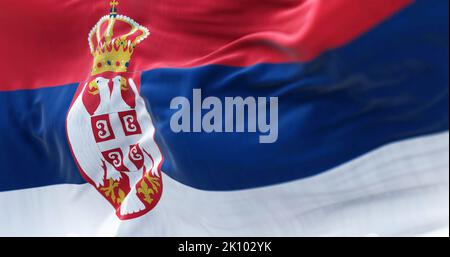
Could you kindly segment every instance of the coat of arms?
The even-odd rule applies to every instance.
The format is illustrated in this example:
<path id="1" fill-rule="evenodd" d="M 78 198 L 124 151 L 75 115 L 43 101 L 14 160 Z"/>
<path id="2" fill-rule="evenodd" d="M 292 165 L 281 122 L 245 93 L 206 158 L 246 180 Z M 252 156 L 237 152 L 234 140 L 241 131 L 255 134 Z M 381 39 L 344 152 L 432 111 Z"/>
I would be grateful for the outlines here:
<path id="1" fill-rule="evenodd" d="M 102 17 L 92 29 L 89 34 L 88 39 L 91 53 L 93 57 L 93 65 L 90 77 L 86 82 L 81 84 L 68 113 L 66 123 L 68 139 L 73 155 L 84 178 L 98 190 L 110 203 L 115 208 L 117 216 L 121 219 L 128 219 L 140 216 L 152 209 L 160 199 L 162 191 L 161 168 L 163 157 L 159 148 L 154 139 L 155 129 L 143 99 L 140 95 L 139 74 L 127 71 L 131 58 L 136 46 L 149 36 L 149 30 L 128 17 L 117 13 L 117 0 L 110 3 L 111 7 L 109 15 Z"/>

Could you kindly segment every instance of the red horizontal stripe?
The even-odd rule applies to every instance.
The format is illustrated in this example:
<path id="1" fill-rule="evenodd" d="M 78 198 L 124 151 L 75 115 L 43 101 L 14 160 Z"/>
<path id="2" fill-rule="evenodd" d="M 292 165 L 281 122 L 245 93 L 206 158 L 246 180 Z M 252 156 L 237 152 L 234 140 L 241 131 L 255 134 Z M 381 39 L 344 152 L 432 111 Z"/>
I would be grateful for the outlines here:
<path id="1" fill-rule="evenodd" d="M 137 46 L 131 62 L 130 70 L 145 70 L 162 67 L 189 67 L 210 64 L 221 64 L 235 66 L 245 66 L 263 62 L 273 63 L 311 60 L 324 51 L 343 45 L 382 21 L 411 2 L 411 0 L 244 0 L 237 1 L 223 0 L 197 0 L 188 2 L 181 0 L 147 1 L 121 0 L 118 9 L 119 13 L 126 15 L 150 29 L 150 37 Z M 3 0 L 0 24 L 2 35 L 0 42 L 0 91 L 42 87 L 81 81 L 89 74 L 92 62 L 87 41 L 87 34 L 100 17 L 108 13 L 109 1 L 53 0 Z"/>

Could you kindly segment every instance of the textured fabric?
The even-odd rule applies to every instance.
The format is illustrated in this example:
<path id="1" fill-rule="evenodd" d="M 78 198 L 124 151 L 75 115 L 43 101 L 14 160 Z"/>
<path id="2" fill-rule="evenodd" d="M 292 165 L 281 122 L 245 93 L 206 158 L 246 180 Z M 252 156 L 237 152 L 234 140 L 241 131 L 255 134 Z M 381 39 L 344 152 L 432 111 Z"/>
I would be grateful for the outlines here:
<path id="1" fill-rule="evenodd" d="M 0 235 L 227 235 L 315 235 L 448 235 L 448 68 L 448 1 L 361 0 L 198 0 L 188 4 L 179 0 L 149 1 L 122 1 L 110 10 L 109 1 L 22 1 L 4 0 L 0 25 L 9 40 L 0 40 L 0 201 Z M 242 124 L 237 121 L 232 128 L 242 125 L 243 131 L 206 131 L 201 126 L 202 117 L 211 109 L 198 108 L 207 97 L 213 97 L 222 104 L 227 98 L 276 99 L 276 136 L 272 142 L 261 144 L 262 131 L 250 132 L 251 122 L 258 120 L 261 111 L 245 114 Z M 193 118 L 188 131 L 174 131 L 171 123 L 178 110 L 170 105 L 179 96 L 191 103 L 192 116 L 199 115 L 200 124 Z M 105 128 L 124 137 L 103 144 L 102 134 Z M 233 111 L 213 120 L 226 124 L 235 118 Z M 118 53 L 118 49 L 133 49 L 132 55 Z M 150 157 L 141 161 L 135 153 Z M 159 197 L 151 198 L 155 189 Z"/>

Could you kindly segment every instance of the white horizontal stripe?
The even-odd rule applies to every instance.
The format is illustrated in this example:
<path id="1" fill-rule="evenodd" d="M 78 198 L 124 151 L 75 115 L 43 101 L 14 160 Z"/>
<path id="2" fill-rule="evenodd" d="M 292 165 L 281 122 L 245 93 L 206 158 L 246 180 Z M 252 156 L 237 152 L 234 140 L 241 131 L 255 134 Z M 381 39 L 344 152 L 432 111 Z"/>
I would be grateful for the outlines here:
<path id="1" fill-rule="evenodd" d="M 111 235 L 132 236 L 136 235 L 183 236 L 324 236 L 340 235 L 351 236 L 448 235 L 449 217 L 449 133 L 440 134 L 402 141 L 385 146 L 329 171 L 310 178 L 261 188 L 228 192 L 201 191 L 181 184 L 165 175 L 163 197 L 158 205 L 152 212 L 134 220 L 119 221 L 108 203 L 89 185 L 59 185 L 12 191 L 0 193 L 0 235 Z"/>

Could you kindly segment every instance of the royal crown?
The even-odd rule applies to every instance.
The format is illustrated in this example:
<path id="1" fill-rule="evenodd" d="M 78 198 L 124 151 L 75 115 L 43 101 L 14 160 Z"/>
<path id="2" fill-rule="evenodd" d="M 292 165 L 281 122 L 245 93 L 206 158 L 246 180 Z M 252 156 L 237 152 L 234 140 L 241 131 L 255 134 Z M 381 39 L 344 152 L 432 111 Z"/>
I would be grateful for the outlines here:
<path id="1" fill-rule="evenodd" d="M 110 4 L 111 7 L 110 14 L 102 17 L 91 30 L 88 37 L 89 45 L 91 53 L 94 57 L 92 70 L 91 74 L 94 75 L 109 71 L 116 72 L 123 72 L 127 71 L 131 57 L 136 46 L 150 34 L 147 28 L 142 26 L 127 16 L 117 14 L 117 8 L 118 2 L 114 0 Z"/>

